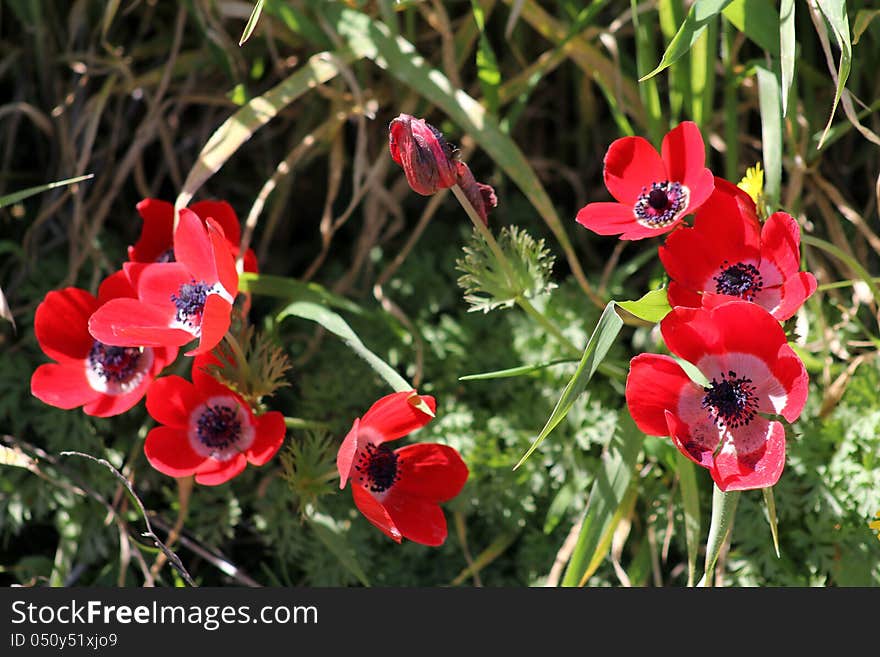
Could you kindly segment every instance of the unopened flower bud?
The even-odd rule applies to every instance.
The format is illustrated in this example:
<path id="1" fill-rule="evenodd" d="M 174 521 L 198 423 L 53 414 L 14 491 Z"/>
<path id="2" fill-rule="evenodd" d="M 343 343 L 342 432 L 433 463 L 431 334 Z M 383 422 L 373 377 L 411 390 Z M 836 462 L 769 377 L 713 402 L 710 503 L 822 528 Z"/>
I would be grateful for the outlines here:
<path id="1" fill-rule="evenodd" d="M 413 190 L 422 195 L 430 195 L 441 189 L 452 187 L 458 182 L 456 161 L 453 156 L 455 150 L 444 138 L 441 132 L 423 120 L 406 114 L 401 114 L 389 124 L 389 146 L 392 158 L 403 167 L 408 183 Z"/>

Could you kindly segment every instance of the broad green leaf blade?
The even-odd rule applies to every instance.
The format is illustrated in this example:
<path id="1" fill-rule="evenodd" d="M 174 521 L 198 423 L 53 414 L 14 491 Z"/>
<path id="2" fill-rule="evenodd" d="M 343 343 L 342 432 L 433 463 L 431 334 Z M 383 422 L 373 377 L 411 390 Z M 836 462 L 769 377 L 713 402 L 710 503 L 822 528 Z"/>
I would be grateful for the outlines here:
<path id="1" fill-rule="evenodd" d="M 413 390 L 413 386 L 408 382 L 393 368 L 367 348 L 356 334 L 340 315 L 319 304 L 308 301 L 296 301 L 283 308 L 276 318 L 279 323 L 288 317 L 298 317 L 315 322 L 339 337 L 354 351 L 372 367 L 396 392 L 409 391 Z M 423 401 L 417 408 L 430 415 L 434 415 Z"/>
<path id="2" fill-rule="evenodd" d="M 880 16 L 880 9 L 866 10 L 868 9 L 859 9 L 856 14 L 853 25 L 853 45 L 857 45 L 862 35 L 876 17 Z M 791 2 L 792 0 L 783 0 Z"/>
<path id="3" fill-rule="evenodd" d="M 782 116 L 786 117 L 789 97 L 794 78 L 796 48 L 795 19 L 795 0 L 781 0 L 780 9 L 779 39 L 780 55 L 782 106 Z"/>
<path id="4" fill-rule="evenodd" d="M 237 45 L 241 46 L 249 39 L 257 24 L 263 8 L 264 0 L 258 0 L 255 5 L 253 10 L 247 22 L 240 39 Z"/>
<path id="5" fill-rule="evenodd" d="M 349 53 L 334 54 L 327 51 L 311 56 L 303 66 L 283 81 L 265 93 L 252 99 L 238 110 L 215 131 L 202 149 L 195 164 L 189 173 L 175 202 L 175 209 L 184 208 L 203 184 L 224 165 L 229 158 L 260 128 L 276 116 L 278 112 L 311 89 L 335 77 L 339 71 L 339 62 L 351 63 L 357 58 Z"/>
<path id="6" fill-rule="evenodd" d="M 736 28 L 773 57 L 778 57 L 780 52 L 780 14 L 776 7 L 776 3 L 765 0 L 734 0 L 723 10 L 722 15 L 733 24 Z"/>
<path id="7" fill-rule="evenodd" d="M 646 321 L 655 323 L 660 321 L 671 311 L 671 307 L 668 301 L 666 288 L 651 291 L 636 301 L 626 301 L 616 302 L 616 304 L 628 312 L 637 317 Z"/>
<path id="8" fill-rule="evenodd" d="M 732 527 L 741 491 L 722 492 L 715 484 L 713 488 L 712 513 L 706 549 L 705 570 L 704 574 L 697 586 L 704 587 L 711 587 L 714 576 L 714 571 L 717 560 L 723 545 Z"/>
<path id="9" fill-rule="evenodd" d="M 605 357 L 624 323 L 615 310 L 615 302 L 611 301 L 606 306 L 587 344 L 575 374 L 568 383 L 545 425 L 526 453 L 514 467 L 514 470 L 521 466 L 544 440 L 566 416 L 577 398 L 583 392 L 599 365 Z"/>
<path id="10" fill-rule="evenodd" d="M 485 380 L 503 378 L 510 378 L 524 375 L 555 365 L 564 363 L 575 362 L 570 359 L 559 359 L 539 364 L 526 365 L 500 370 L 483 373 L 467 375 L 459 377 L 459 381 Z"/>
<path id="11" fill-rule="evenodd" d="M 837 83 L 835 95 L 828 121 L 819 144 L 820 148 L 832 123 L 836 109 L 842 95 L 851 69 L 852 51 L 850 32 L 845 0 L 815 0 L 822 14 L 830 26 L 841 51 L 837 74 Z"/>
<path id="12" fill-rule="evenodd" d="M 679 477 L 679 483 L 681 492 L 685 526 L 685 535 L 688 554 L 688 579 L 687 584 L 690 588 L 694 585 L 696 574 L 696 566 L 701 528 L 699 497 L 699 491 L 697 485 L 695 464 L 689 459 L 676 450 L 676 466 Z"/>
<path id="13" fill-rule="evenodd" d="M 767 510 L 768 516 L 774 548 L 777 558 L 780 558 L 779 539 L 775 501 L 772 487 L 762 489 Z"/>
<path id="14" fill-rule="evenodd" d="M 543 529 L 544 534 L 550 534 L 556 527 L 567 512 L 575 496 L 578 492 L 571 481 L 567 480 L 561 487 L 553 499 L 548 509 L 545 519 Z"/>
<path id="15" fill-rule="evenodd" d="M 778 71 L 772 71 L 762 66 L 756 66 L 762 134 L 762 147 L 763 163 L 765 171 L 765 194 L 774 206 L 779 203 L 781 189 L 782 159 L 783 153 L 781 87 Z"/>
<path id="16" fill-rule="evenodd" d="M 640 82 L 651 78 L 671 65 L 688 52 L 693 44 L 700 36 L 710 21 L 721 12 L 733 0 L 702 0 L 693 4 L 685 20 L 681 25 L 663 55 L 660 62 L 653 71 L 639 79 Z"/>
<path id="17" fill-rule="evenodd" d="M 306 520 L 316 536 L 339 561 L 342 566 L 356 577 L 361 584 L 366 587 L 370 586 L 369 579 L 357 559 L 354 551 L 350 546 L 334 520 L 328 516 L 318 513 L 314 513 L 306 516 Z"/>
<path id="18" fill-rule="evenodd" d="M 321 3 L 319 9 L 358 57 L 369 59 L 440 108 L 478 143 L 515 183 L 529 200 L 559 241 L 574 275 L 584 290 L 596 302 L 598 298 L 587 280 L 571 242 L 551 200 L 535 172 L 515 142 L 502 131 L 495 120 L 478 101 L 463 91 L 455 89 L 447 78 L 420 56 L 413 45 L 401 37 L 394 37 L 385 25 L 360 12 L 341 7 L 339 3 Z"/>
<path id="19" fill-rule="evenodd" d="M 358 305 L 342 296 L 336 295 L 317 283 L 311 282 L 306 283 L 292 278 L 274 275 L 245 272 L 239 275 L 239 291 L 274 297 L 290 301 L 295 300 L 310 301 L 356 314 L 362 316 L 366 312 Z"/>
<path id="20" fill-rule="evenodd" d="M 56 188 L 87 180 L 93 178 L 94 174 L 85 175 L 41 185 L 28 188 L 0 197 L 0 208 L 19 202 L 31 196 Z"/>
<path id="21" fill-rule="evenodd" d="M 615 527 L 620 518 L 620 510 L 626 506 L 629 490 L 637 491 L 637 487 L 631 486 L 636 466 L 643 443 L 643 435 L 638 429 L 628 413 L 621 413 L 618 428 L 607 447 L 592 487 L 580 533 L 561 584 L 566 587 L 582 585 L 590 575 L 590 567 L 595 567 L 608 548 Z"/>

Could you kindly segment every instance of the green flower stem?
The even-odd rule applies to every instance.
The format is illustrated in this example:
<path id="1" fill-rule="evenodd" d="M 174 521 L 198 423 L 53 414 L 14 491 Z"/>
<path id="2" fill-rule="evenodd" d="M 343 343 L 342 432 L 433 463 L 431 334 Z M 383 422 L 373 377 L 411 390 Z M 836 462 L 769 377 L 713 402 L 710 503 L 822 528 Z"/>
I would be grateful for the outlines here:
<path id="1" fill-rule="evenodd" d="M 456 184 L 451 189 L 477 230 L 488 245 L 503 271 L 508 283 L 512 285 L 515 279 L 513 270 L 506 256 L 491 232 L 468 200 L 460 186 Z M 532 305 L 530 301 L 521 295 L 518 295 L 515 300 L 518 306 L 555 337 L 575 356 L 579 356 L 581 352 L 561 331 L 558 327 Z"/>
<path id="2" fill-rule="evenodd" d="M 284 419 L 286 427 L 290 429 L 308 429 L 325 430 L 329 429 L 329 425 L 324 422 L 285 416 Z"/>
<path id="3" fill-rule="evenodd" d="M 715 484 L 713 488 L 712 513 L 706 549 L 705 572 L 697 587 L 711 587 L 713 583 L 716 563 L 724 543 L 731 531 L 741 491 L 722 492 Z"/>

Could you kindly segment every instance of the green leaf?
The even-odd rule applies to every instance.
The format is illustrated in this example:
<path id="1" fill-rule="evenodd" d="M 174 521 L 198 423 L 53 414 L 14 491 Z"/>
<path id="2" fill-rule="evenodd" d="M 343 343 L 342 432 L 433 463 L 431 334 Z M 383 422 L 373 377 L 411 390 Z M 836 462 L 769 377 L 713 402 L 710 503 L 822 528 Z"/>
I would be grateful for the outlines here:
<path id="1" fill-rule="evenodd" d="M 679 478 L 685 525 L 685 535 L 688 554 L 688 587 L 693 586 L 695 580 L 697 555 L 699 548 L 699 541 L 701 529 L 699 495 L 699 491 L 697 485 L 695 464 L 676 449 L 676 466 Z"/>
<path id="2" fill-rule="evenodd" d="M 783 150 L 782 125 L 781 85 L 778 71 L 772 71 L 760 65 L 756 66 L 762 134 L 762 151 L 765 174 L 765 195 L 774 204 L 778 203 L 780 198 Z"/>
<path id="3" fill-rule="evenodd" d="M 370 586 L 369 579 L 357 559 L 355 553 L 349 545 L 336 522 L 328 516 L 318 513 L 313 513 L 305 517 L 309 525 L 317 537 L 339 561 L 342 566 L 356 577 L 361 584 L 366 587 Z"/>
<path id="4" fill-rule="evenodd" d="M 94 174 L 85 175 L 54 182 L 38 186 L 28 188 L 0 197 L 0 208 L 19 202 L 31 196 L 56 188 L 72 184 L 93 178 Z"/>
<path id="5" fill-rule="evenodd" d="M 317 86 L 335 77 L 339 72 L 339 62 L 350 63 L 356 59 L 353 55 L 322 52 L 310 57 L 302 67 L 280 83 L 265 93 L 252 99 L 237 111 L 214 132 L 202 149 L 195 164 L 189 173 L 175 202 L 175 208 L 179 209 L 186 206 L 200 187 L 226 163 L 231 156 L 259 129 L 300 96 Z"/>
<path id="6" fill-rule="evenodd" d="M 794 78 L 796 48 L 795 19 L 795 0 L 781 0 L 780 12 L 779 36 L 782 102 L 782 116 L 786 116 L 789 97 Z"/>
<path id="7" fill-rule="evenodd" d="M 767 0 L 733 0 L 722 12 L 723 16 L 733 24 L 736 28 L 773 57 L 778 57 L 780 50 L 780 14 L 777 10 L 774 2 Z"/>
<path id="8" fill-rule="evenodd" d="M 772 487 L 762 489 L 767 510 L 768 516 L 774 548 L 777 558 L 780 558 L 779 538 L 775 500 Z"/>
<path id="9" fill-rule="evenodd" d="M 476 54 L 477 75 L 480 82 L 487 109 L 492 116 L 498 116 L 499 100 L 499 89 L 501 82 L 501 75 L 498 65 L 497 59 L 485 32 L 485 19 L 484 12 L 479 0 L 472 0 L 472 12 L 479 31 L 478 48 Z"/>
<path id="10" fill-rule="evenodd" d="M 649 79 L 671 65 L 688 52 L 693 44 L 700 36 L 710 21 L 714 19 L 733 0 L 702 0 L 693 4 L 687 16 L 670 42 L 659 64 L 653 71 L 639 79 L 640 82 Z"/>
<path id="11" fill-rule="evenodd" d="M 306 283 L 292 278 L 273 275 L 244 272 L 239 275 L 239 291 L 274 297 L 287 300 L 297 300 L 310 301 L 356 314 L 362 316 L 366 312 L 358 305 L 342 296 L 336 295 L 317 283 L 311 282 Z"/>
<path id="12" fill-rule="evenodd" d="M 459 377 L 458 381 L 485 380 L 503 378 L 509 378 L 521 376 L 555 365 L 565 363 L 576 362 L 570 359 L 559 359 L 543 363 L 530 365 L 526 365 L 500 370 L 476 374 L 467 375 Z"/>
<path id="13" fill-rule="evenodd" d="M 325 307 L 316 303 L 308 301 L 295 301 L 283 308 L 276 318 L 279 323 L 288 317 L 298 317 L 315 322 L 339 337 L 357 354 L 363 359 L 397 392 L 409 391 L 413 390 L 413 386 L 408 382 L 393 368 L 366 347 L 360 339 L 342 317 Z M 429 415 L 434 415 L 424 402 L 420 401 L 418 408 Z"/>
<path id="14" fill-rule="evenodd" d="M 866 10 L 868 9 L 859 9 L 856 14 L 853 25 L 853 45 L 858 44 L 859 40 L 870 24 L 877 16 L 880 16 L 880 9 Z M 793 0 L 784 0 L 789 2 L 793 2 Z"/>
<path id="15" fill-rule="evenodd" d="M 711 587 L 716 563 L 723 545 L 732 527 L 741 491 L 722 492 L 715 484 L 713 488 L 712 515 L 706 549 L 705 572 L 697 586 L 703 587 L 707 586 Z"/>
<path id="16" fill-rule="evenodd" d="M 514 470 L 521 466 L 544 440 L 566 416 L 576 400 L 584 390 L 600 364 L 610 349 L 623 324 L 621 319 L 615 310 L 615 301 L 610 301 L 605 308 L 587 344 L 577 369 L 565 388 L 550 416 L 538 436 L 518 463 L 514 466 Z"/>
<path id="17" fill-rule="evenodd" d="M 580 533 L 562 581 L 562 586 L 582 586 L 596 568 L 607 551 L 615 528 L 622 515 L 621 511 L 638 491 L 633 476 L 643 443 L 643 435 L 627 413 L 621 413 L 619 429 L 614 435 L 608 445 L 602 459 L 602 466 L 597 473 L 591 490 Z"/>
<path id="18" fill-rule="evenodd" d="M 625 301 L 617 302 L 617 305 L 633 315 L 643 320 L 655 323 L 661 321 L 672 309 L 668 301 L 666 288 L 651 291 L 636 301 Z"/>
<path id="19" fill-rule="evenodd" d="M 852 53 L 852 48 L 845 0 L 816 0 L 819 9 L 831 28 L 841 52 L 837 75 L 837 87 L 829 118 L 818 147 L 820 147 L 832 123 L 834 115 L 847 81 L 851 67 Z"/>
<path id="20" fill-rule="evenodd" d="M 258 0 L 255 5 L 253 10 L 248 20 L 238 44 L 241 47 L 249 38 L 253 32 L 256 26 L 262 11 L 264 3 L 264 0 Z"/>

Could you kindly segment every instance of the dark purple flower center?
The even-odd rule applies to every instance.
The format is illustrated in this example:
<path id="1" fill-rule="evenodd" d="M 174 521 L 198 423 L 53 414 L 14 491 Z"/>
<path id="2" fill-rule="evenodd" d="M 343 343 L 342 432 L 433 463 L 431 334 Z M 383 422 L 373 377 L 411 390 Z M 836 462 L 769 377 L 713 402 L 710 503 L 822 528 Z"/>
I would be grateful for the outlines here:
<path id="1" fill-rule="evenodd" d="M 649 228 L 663 228 L 678 220 L 687 207 L 689 200 L 689 190 L 679 182 L 670 181 L 652 182 L 651 189 L 643 188 L 635 204 L 633 211 L 638 223 Z"/>
<path id="2" fill-rule="evenodd" d="M 755 417 L 757 409 L 756 389 L 750 378 L 738 377 L 733 370 L 720 374 L 720 380 L 713 378 L 709 386 L 704 387 L 705 395 L 701 403 L 702 407 L 710 411 L 716 424 L 720 427 L 735 428 L 747 425 Z"/>
<path id="3" fill-rule="evenodd" d="M 140 366 L 144 353 L 139 347 L 123 347 L 106 345 L 95 340 L 87 358 L 88 366 L 95 376 L 106 383 L 123 384 L 142 374 Z"/>
<path id="4" fill-rule="evenodd" d="M 200 325 L 202 315 L 207 297 L 214 287 L 202 281 L 197 282 L 193 279 L 190 283 L 181 285 L 177 294 L 172 294 L 171 299 L 177 309 L 176 320 L 195 328 Z"/>
<path id="5" fill-rule="evenodd" d="M 173 248 L 168 248 L 156 257 L 154 262 L 161 263 L 176 262 L 176 260 Z"/>
<path id="6" fill-rule="evenodd" d="M 716 282 L 716 293 L 740 297 L 751 302 L 757 293 L 763 288 L 763 279 L 758 269 L 753 265 L 740 262 L 730 265 L 724 260 L 720 273 L 712 279 Z"/>
<path id="7" fill-rule="evenodd" d="M 365 449 L 360 452 L 355 469 L 360 475 L 359 480 L 362 484 L 366 479 L 366 488 L 375 493 L 381 493 L 386 491 L 399 480 L 399 467 L 403 462 L 393 450 L 385 444 L 377 445 L 368 442 Z"/>
<path id="8" fill-rule="evenodd" d="M 213 450 L 223 450 L 237 443 L 242 434 L 242 427 L 237 408 L 218 403 L 212 406 L 208 404 L 197 420 L 196 429 L 198 439 L 207 447 Z"/>

